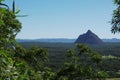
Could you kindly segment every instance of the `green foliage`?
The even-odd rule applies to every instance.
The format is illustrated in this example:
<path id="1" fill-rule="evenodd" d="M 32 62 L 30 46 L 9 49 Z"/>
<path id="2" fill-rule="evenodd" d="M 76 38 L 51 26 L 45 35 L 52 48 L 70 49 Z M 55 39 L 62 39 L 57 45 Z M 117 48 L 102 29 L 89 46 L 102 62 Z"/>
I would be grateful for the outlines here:
<path id="1" fill-rule="evenodd" d="M 8 48 L 9 47 L 12 45 L 14 45 L 15 41 L 15 37 L 20 30 L 21 28 L 21 24 L 16 18 L 16 17 L 13 12 L 10 11 L 4 8 L 0 8 L 0 47 Z"/>
<path id="2" fill-rule="evenodd" d="M 23 47 L 16 43 L 15 38 L 18 32 L 20 32 L 21 27 L 21 23 L 16 19 L 16 15 L 19 11 L 19 9 L 16 13 L 15 8 L 15 4 L 13 1 L 13 11 L 11 11 L 8 9 L 4 8 L 0 8 L 0 73 L 0 80 L 40 80 L 44 79 L 45 80 L 50 80 L 48 79 L 53 77 L 52 76 L 51 74 L 55 74 L 46 68 L 47 69 L 44 69 L 40 66 L 43 65 L 43 62 L 47 61 L 47 53 L 45 49 L 36 47 L 32 48 L 29 50 L 24 49 Z M 0 3 L 2 6 L 6 6 L 6 4 Z M 43 70 L 43 71 L 42 72 L 39 70 Z M 40 72 L 42 73 L 39 73 Z"/>
<path id="3" fill-rule="evenodd" d="M 8 5 L 7 5 L 3 3 L 1 3 L 5 0 L 0 0 L 0 9 L 2 5 L 2 7 L 7 7 L 5 8 L 9 9 Z"/>
<path id="4" fill-rule="evenodd" d="M 0 0 L 0 2 L 1 2 L 5 0 Z"/>
<path id="5" fill-rule="evenodd" d="M 34 67 L 35 70 L 41 70 L 41 68 L 42 68 L 44 63 L 47 61 L 48 61 L 47 55 L 47 51 L 45 49 L 37 47 L 34 47 L 30 48 L 30 49 L 26 51 L 26 53 L 24 57 L 25 61 L 27 61 L 27 62 L 30 66 Z"/>
<path id="6" fill-rule="evenodd" d="M 100 70 L 98 66 L 101 62 L 102 60 L 102 56 L 99 54 L 93 51 L 85 45 L 81 44 L 78 44 L 77 47 L 77 51 L 72 49 L 67 51 L 68 52 L 67 55 L 68 59 L 67 62 L 66 62 L 64 67 L 58 71 L 57 76 L 57 78 L 61 78 L 61 76 L 67 77 L 68 80 L 79 80 L 77 79 L 83 80 L 88 79 L 97 80 L 95 79 L 101 80 L 105 80 L 106 76 L 107 78 L 107 73 L 104 73 L 106 72 Z"/>
<path id="7" fill-rule="evenodd" d="M 114 2 L 117 6 L 117 8 L 113 11 L 113 15 L 111 23 L 112 24 L 112 28 L 111 29 L 112 33 L 114 33 L 114 34 L 118 32 L 120 32 L 120 0 L 114 0 Z"/>
<path id="8" fill-rule="evenodd" d="M 4 8 L 0 8 L 0 73 L 1 71 L 0 76 L 0 80 L 38 80 L 38 77 L 41 80 L 42 80 L 41 76 L 39 76 L 43 74 L 39 74 L 34 71 L 35 70 L 31 68 L 26 62 L 23 58 L 25 57 L 26 51 L 26 50 L 17 44 L 15 40 L 15 37 L 20 30 L 21 28 L 21 23 L 16 19 L 16 15 L 13 13 L 15 12 L 13 12 L 8 9 Z M 2 6 L 6 6 L 6 4 L 0 3 L 0 7 Z M 1 3 L 4 0 L 0 0 Z"/>
<path id="9" fill-rule="evenodd" d="M 10 76 L 15 77 L 11 75 L 15 74 L 12 72 L 15 72 L 15 67 L 13 66 L 14 62 L 11 57 L 9 57 L 6 51 L 2 50 L 0 50 L 0 73 L 1 71 L 0 76 L 1 79 L 6 79 L 12 77 Z"/>
<path id="10" fill-rule="evenodd" d="M 14 56 L 14 57 L 23 59 L 25 57 L 26 53 L 26 49 L 25 49 L 21 46 L 20 45 L 16 45 L 14 51 L 13 50 Z"/>
<path id="11" fill-rule="evenodd" d="M 32 71 L 32 75 L 35 76 L 36 74 L 33 70 L 34 69 L 32 69 L 23 61 L 16 61 L 10 56 L 9 56 L 8 52 L 4 50 L 0 50 L 0 73 L 1 71 L 0 76 L 0 80 L 23 80 L 27 79 L 28 80 L 34 78 L 38 78 L 36 77 L 29 77 L 31 76 L 30 73 Z"/>

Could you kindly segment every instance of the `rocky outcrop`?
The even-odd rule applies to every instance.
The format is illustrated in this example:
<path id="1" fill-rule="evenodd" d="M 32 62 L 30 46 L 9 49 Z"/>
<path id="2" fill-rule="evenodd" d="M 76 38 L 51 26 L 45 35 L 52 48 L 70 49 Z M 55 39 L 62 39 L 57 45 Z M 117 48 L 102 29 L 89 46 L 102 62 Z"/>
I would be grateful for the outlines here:
<path id="1" fill-rule="evenodd" d="M 92 44 L 102 44 L 103 42 L 97 35 L 92 32 L 93 31 L 88 30 L 85 34 L 80 35 L 75 42 L 75 43 L 79 43 Z"/>

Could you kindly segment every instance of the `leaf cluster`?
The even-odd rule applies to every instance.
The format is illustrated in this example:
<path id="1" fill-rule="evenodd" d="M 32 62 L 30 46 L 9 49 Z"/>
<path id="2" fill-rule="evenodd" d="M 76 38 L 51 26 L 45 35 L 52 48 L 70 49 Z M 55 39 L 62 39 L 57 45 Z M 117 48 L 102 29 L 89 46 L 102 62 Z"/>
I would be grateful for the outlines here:
<path id="1" fill-rule="evenodd" d="M 2 47 L 6 48 L 10 46 L 11 44 L 12 46 L 15 40 L 15 38 L 18 32 L 20 32 L 21 27 L 22 27 L 20 22 L 18 22 L 20 21 L 16 19 L 16 17 L 13 12 L 8 10 L 9 9 L 1 8 L 0 9 L 0 47 Z"/>
<path id="2" fill-rule="evenodd" d="M 117 6 L 117 7 L 113 12 L 113 14 L 111 22 L 112 28 L 111 27 L 111 32 L 115 34 L 116 33 L 118 32 L 119 34 L 120 30 L 120 0 L 114 0 L 114 2 Z"/>

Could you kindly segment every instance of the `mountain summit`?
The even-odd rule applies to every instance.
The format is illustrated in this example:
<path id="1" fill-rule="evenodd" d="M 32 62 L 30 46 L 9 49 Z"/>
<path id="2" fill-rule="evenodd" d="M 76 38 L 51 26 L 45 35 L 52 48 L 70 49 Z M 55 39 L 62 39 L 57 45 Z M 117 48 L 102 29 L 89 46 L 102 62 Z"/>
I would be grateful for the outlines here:
<path id="1" fill-rule="evenodd" d="M 80 35 L 76 41 L 75 42 L 75 43 L 79 43 L 92 44 L 102 44 L 103 43 L 101 39 L 95 34 L 90 30 L 89 30 L 84 34 Z"/>

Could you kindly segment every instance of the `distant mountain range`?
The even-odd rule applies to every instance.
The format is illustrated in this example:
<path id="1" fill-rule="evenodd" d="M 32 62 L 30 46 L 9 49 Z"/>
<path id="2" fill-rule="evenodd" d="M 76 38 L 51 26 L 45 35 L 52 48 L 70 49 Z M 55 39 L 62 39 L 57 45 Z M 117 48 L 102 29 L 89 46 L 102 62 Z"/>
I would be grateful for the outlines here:
<path id="1" fill-rule="evenodd" d="M 58 43 L 58 42 L 65 43 L 74 43 L 76 39 L 69 39 L 65 38 L 67 39 L 63 38 L 52 38 L 50 39 L 17 39 L 17 42 L 45 42 Z"/>
<path id="2" fill-rule="evenodd" d="M 110 39 L 102 39 L 103 42 L 120 42 L 120 39 L 114 38 Z"/>
<path id="3" fill-rule="evenodd" d="M 58 42 L 65 43 L 73 43 L 77 40 L 76 39 L 72 39 L 62 38 L 52 38 L 50 39 L 16 39 L 18 43 L 19 42 L 45 42 L 58 43 Z M 111 39 L 102 39 L 103 42 L 120 42 L 120 39 L 113 38 Z"/>

